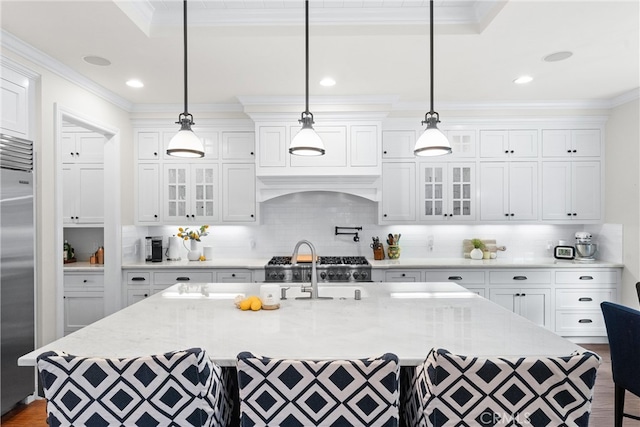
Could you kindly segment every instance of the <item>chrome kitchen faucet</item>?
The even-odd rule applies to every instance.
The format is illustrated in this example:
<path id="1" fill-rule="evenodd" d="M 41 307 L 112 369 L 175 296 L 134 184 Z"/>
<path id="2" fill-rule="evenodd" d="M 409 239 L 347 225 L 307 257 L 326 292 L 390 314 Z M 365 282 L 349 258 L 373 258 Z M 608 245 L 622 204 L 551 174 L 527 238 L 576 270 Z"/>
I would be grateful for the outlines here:
<path id="1" fill-rule="evenodd" d="M 312 267 L 310 280 L 311 284 L 311 287 L 303 286 L 301 288 L 301 292 L 310 292 L 310 299 L 333 299 L 329 297 L 325 298 L 318 297 L 318 293 L 317 270 L 316 271 L 317 258 L 316 251 L 314 245 L 310 242 L 306 240 L 300 240 L 296 245 L 293 252 L 291 261 L 294 266 L 298 264 L 297 260 L 299 248 L 302 244 L 306 244 L 311 251 L 311 259 Z"/>

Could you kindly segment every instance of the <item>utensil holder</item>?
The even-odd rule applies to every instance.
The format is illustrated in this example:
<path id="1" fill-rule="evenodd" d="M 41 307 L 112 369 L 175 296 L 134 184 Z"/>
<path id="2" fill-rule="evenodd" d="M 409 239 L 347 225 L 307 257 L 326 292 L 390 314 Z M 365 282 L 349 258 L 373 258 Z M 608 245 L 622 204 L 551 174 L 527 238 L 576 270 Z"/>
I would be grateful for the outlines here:
<path id="1" fill-rule="evenodd" d="M 387 253 L 390 260 L 391 259 L 399 259 L 401 250 L 400 246 L 396 245 L 390 245 L 389 244 Z"/>
<path id="2" fill-rule="evenodd" d="M 382 245 L 380 245 L 373 248 L 374 258 L 374 260 L 384 260 L 385 256 L 384 251 L 384 249 Z"/>

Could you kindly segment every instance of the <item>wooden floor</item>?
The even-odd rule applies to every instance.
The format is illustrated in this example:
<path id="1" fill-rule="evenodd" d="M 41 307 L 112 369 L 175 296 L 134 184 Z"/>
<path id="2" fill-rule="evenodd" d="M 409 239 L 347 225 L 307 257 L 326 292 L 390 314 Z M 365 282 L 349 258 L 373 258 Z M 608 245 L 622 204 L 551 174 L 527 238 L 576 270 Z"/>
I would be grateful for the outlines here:
<path id="1" fill-rule="evenodd" d="M 598 353 L 604 361 L 598 371 L 590 421 L 590 425 L 594 427 L 613 427 L 613 419 L 614 397 L 609 349 L 607 344 L 600 344 L 596 345 L 584 345 L 584 347 Z M 38 400 L 30 404 L 19 407 L 3 416 L 0 424 L 4 427 L 47 427 L 45 401 Z M 640 416 L 640 399 L 626 393 L 625 411 Z M 624 418 L 624 427 L 640 427 L 640 421 Z"/>

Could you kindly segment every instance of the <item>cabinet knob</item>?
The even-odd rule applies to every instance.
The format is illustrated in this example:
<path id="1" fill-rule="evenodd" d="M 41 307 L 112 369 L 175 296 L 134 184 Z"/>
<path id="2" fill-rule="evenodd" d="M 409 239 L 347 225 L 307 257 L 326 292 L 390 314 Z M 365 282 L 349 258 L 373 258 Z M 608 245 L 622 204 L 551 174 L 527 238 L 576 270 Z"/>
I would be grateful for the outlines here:
<path id="1" fill-rule="evenodd" d="M 526 297 L 526 294 L 524 293 L 521 294 L 522 297 Z"/>
<path id="2" fill-rule="evenodd" d="M 74 154 L 72 151 L 70 154 L 73 158 Z"/>
<path id="3" fill-rule="evenodd" d="M 87 279 L 85 279 L 84 278 L 83 283 L 87 283 Z"/>
<path id="4" fill-rule="evenodd" d="M 146 292 L 144 295 L 145 298 L 149 296 Z"/>
<path id="5" fill-rule="evenodd" d="M 513 217 L 513 216 L 516 214 L 512 213 L 509 215 Z"/>
<path id="6" fill-rule="evenodd" d="M 251 214 L 250 217 L 253 218 L 254 218 L 254 214 Z"/>
<path id="7" fill-rule="evenodd" d="M 567 213 L 568 217 L 569 216 L 573 215 L 571 213 Z"/>
<path id="8" fill-rule="evenodd" d="M 154 152 L 153 155 L 156 156 L 159 154 L 156 152 Z"/>
<path id="9" fill-rule="evenodd" d="M 573 149 L 575 150 L 572 150 L 573 153 L 577 153 L 577 150 Z"/>
<path id="10" fill-rule="evenodd" d="M 236 275 L 237 274 L 233 273 L 232 272 L 231 277 L 236 277 Z"/>
<path id="11" fill-rule="evenodd" d="M 253 151 L 249 153 L 251 154 L 249 155 L 252 155 L 253 157 L 254 153 Z"/>
<path id="12" fill-rule="evenodd" d="M 506 214 L 504 215 L 508 217 L 510 215 L 508 213 L 504 213 Z"/>
<path id="13" fill-rule="evenodd" d="M 383 154 L 387 154 L 387 151 L 383 151 Z"/>
<path id="14" fill-rule="evenodd" d="M 383 214 L 383 217 L 387 217 L 387 214 Z"/>
<path id="15" fill-rule="evenodd" d="M 505 150 L 505 154 L 508 154 L 509 152 L 509 150 Z"/>
<path id="16" fill-rule="evenodd" d="M 156 214 L 154 214 L 154 218 L 158 218 L 158 215 Z"/>
<path id="17" fill-rule="evenodd" d="M 576 214 L 575 212 L 571 215 L 576 216 L 577 216 L 577 212 Z"/>
<path id="18" fill-rule="evenodd" d="M 510 153 L 514 153 L 514 150 L 510 150 Z"/>
<path id="19" fill-rule="evenodd" d="M 406 277 L 406 275 L 407 274 L 403 273 L 402 272 L 401 277 Z"/>
<path id="20" fill-rule="evenodd" d="M 518 293 L 515 294 L 516 297 L 520 297 L 520 294 Z"/>
<path id="21" fill-rule="evenodd" d="M 567 153 L 571 153 L 573 151 L 569 149 L 568 151 L 567 149 Z"/>

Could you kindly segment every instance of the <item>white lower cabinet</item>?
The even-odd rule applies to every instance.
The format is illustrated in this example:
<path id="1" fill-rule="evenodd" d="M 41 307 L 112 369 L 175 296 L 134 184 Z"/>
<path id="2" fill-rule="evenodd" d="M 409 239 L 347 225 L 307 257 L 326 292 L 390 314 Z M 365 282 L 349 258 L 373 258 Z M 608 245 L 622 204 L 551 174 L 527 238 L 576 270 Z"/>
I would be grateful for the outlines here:
<path id="1" fill-rule="evenodd" d="M 64 334 L 67 335 L 104 317 L 105 313 L 104 304 L 104 276 L 102 272 L 98 273 L 90 273 L 70 272 L 64 274 Z"/>
<path id="2" fill-rule="evenodd" d="M 489 299 L 507 309 L 526 318 L 532 322 L 548 329 L 552 329 L 551 320 L 551 310 L 550 306 L 551 292 L 549 288 L 497 288 L 491 287 L 490 292 Z"/>
<path id="3" fill-rule="evenodd" d="M 422 270 L 397 270 L 393 269 L 385 272 L 385 282 L 422 282 Z"/>
<path id="4" fill-rule="evenodd" d="M 460 285 L 473 292 L 483 297 L 486 297 L 485 272 L 483 271 L 469 270 L 425 270 L 424 275 L 424 280 L 427 282 L 450 282 Z"/>

